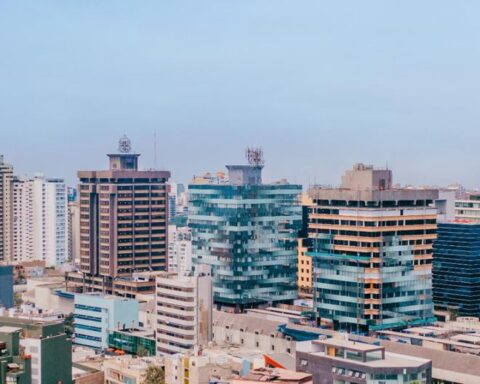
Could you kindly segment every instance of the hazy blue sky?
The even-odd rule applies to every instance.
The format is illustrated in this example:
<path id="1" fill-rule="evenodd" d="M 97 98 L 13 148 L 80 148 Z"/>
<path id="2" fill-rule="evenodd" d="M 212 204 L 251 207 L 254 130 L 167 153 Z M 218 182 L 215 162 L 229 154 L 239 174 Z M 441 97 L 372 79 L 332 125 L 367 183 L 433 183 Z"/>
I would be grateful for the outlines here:
<path id="1" fill-rule="evenodd" d="M 186 181 L 194 174 L 222 169 L 224 164 L 242 162 L 246 145 L 263 145 L 266 159 L 265 179 L 285 178 L 302 183 L 337 183 L 344 169 L 359 161 L 393 167 L 396 182 L 417 184 L 461 182 L 471 187 L 480 187 L 480 1 L 404 0 L 353 1 L 211 0 L 95 0 L 0 0 L 0 153 L 22 173 L 44 172 L 49 176 L 64 177 L 73 184 L 76 170 L 106 168 L 105 153 L 115 150 L 118 137 L 125 132 L 131 137 L 135 151 L 142 152 L 141 165 L 153 167 L 153 130 L 158 129 L 158 165 L 170 169 L 175 180 Z"/>

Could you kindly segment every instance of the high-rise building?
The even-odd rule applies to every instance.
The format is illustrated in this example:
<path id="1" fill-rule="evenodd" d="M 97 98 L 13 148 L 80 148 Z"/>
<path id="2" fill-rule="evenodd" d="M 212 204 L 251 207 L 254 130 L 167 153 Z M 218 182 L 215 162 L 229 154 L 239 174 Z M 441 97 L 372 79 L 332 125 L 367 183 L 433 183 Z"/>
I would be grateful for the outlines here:
<path id="1" fill-rule="evenodd" d="M 48 179 L 39 174 L 32 178 L 16 178 L 12 180 L 13 244 L 13 261 L 22 261 L 36 259 L 45 260 L 47 266 L 54 267 L 62 264 L 67 260 L 68 246 L 67 199 L 67 193 L 64 181 L 60 179 Z"/>
<path id="2" fill-rule="evenodd" d="M 438 223 L 438 236 L 434 244 L 433 279 L 433 296 L 436 309 L 449 310 L 460 316 L 467 316 L 480 317 L 480 223 Z"/>
<path id="3" fill-rule="evenodd" d="M 193 264 L 207 264 L 211 266 L 214 285 L 214 301 L 220 306 L 232 306 L 238 309 L 265 304 L 291 301 L 297 297 L 296 271 L 297 267 L 297 239 L 302 220 L 301 208 L 298 200 L 302 186 L 283 183 L 263 184 L 261 174 L 264 163 L 252 161 L 250 165 L 227 165 L 229 182 L 216 183 L 209 180 L 205 185 L 197 181 L 189 186 L 189 198 L 188 221 L 192 231 L 192 244 Z"/>
<path id="4" fill-rule="evenodd" d="M 477 194 L 470 194 L 463 199 L 455 201 L 455 220 L 464 220 L 466 221 L 480 223 L 480 194 L 476 193 Z"/>
<path id="5" fill-rule="evenodd" d="M 314 305 L 321 318 L 332 320 L 335 328 L 357 331 L 373 330 L 433 321 L 432 280 L 432 264 L 433 242 L 436 237 L 436 209 L 431 206 L 438 197 L 438 190 L 392 189 L 392 172 L 387 169 L 375 169 L 371 166 L 358 164 L 342 178 L 341 189 L 313 187 L 309 192 L 312 202 L 309 212 L 308 224 L 311 241 L 310 254 L 314 261 Z"/>
<path id="6" fill-rule="evenodd" d="M 170 172 L 153 170 L 143 171 L 138 169 L 138 154 L 132 153 L 129 138 L 123 137 L 120 141 L 119 154 L 109 154 L 110 164 L 109 170 L 99 171 L 78 171 L 80 182 L 79 190 L 80 208 L 80 271 L 86 275 L 102 277 L 106 285 L 111 285 L 113 279 L 119 277 L 127 277 L 138 271 L 158 271 L 165 270 L 167 265 L 167 181 L 170 176 Z"/>
<path id="7" fill-rule="evenodd" d="M 158 355 L 184 353 L 192 349 L 196 346 L 206 346 L 212 338 L 212 282 L 209 266 L 197 266 L 197 271 L 188 275 L 166 272 L 156 277 L 156 307 L 157 319 L 156 342 Z"/>
<path id="8" fill-rule="evenodd" d="M 0 155 L 0 260 L 7 261 L 11 260 L 12 256 L 12 216 L 11 193 L 11 181 L 13 177 L 13 167 L 10 165 L 5 163 L 2 155 Z"/>

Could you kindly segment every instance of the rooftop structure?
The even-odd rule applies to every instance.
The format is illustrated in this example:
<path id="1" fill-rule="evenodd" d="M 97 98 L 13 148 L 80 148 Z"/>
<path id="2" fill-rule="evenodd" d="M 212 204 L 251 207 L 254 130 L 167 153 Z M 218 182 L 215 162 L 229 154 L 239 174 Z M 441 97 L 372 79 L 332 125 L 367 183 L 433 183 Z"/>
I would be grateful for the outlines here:
<path id="1" fill-rule="evenodd" d="M 312 375 L 305 373 L 276 368 L 259 368 L 249 372 L 248 374 L 240 378 L 231 380 L 231 384 L 269 383 L 276 384 L 284 383 L 295 384 L 313 384 Z"/>
<path id="2" fill-rule="evenodd" d="M 424 359 L 386 352 L 383 346 L 374 345 L 342 339 L 331 339 L 301 342 L 297 346 L 297 371 L 312 373 L 316 384 L 339 382 L 371 383 L 380 381 L 400 383 L 410 383 L 416 381 L 420 383 L 431 383 L 432 365 L 431 361 Z"/>

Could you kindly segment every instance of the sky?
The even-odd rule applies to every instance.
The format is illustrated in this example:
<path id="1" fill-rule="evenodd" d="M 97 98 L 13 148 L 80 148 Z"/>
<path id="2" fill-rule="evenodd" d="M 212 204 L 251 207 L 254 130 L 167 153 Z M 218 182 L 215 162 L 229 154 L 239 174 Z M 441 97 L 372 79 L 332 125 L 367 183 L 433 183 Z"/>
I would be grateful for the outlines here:
<path id="1" fill-rule="evenodd" d="M 0 152 L 19 174 L 45 173 L 49 177 L 64 177 L 70 185 L 76 184 L 76 170 L 107 168 L 106 153 L 115 152 L 120 135 L 128 134 L 144 168 L 158 167 L 170 170 L 175 181 L 188 182 L 194 174 L 224 169 L 225 164 L 243 163 L 246 146 L 263 146 L 266 163 L 263 179 L 270 181 L 282 178 L 301 184 L 338 184 L 343 171 L 358 162 L 391 167 L 395 183 L 442 185 L 459 182 L 473 189 L 480 186 L 480 1 L 414 0 L 310 0 L 101 0 L 0 0 Z M 154 159 L 154 131 L 157 138 L 156 165 Z"/>

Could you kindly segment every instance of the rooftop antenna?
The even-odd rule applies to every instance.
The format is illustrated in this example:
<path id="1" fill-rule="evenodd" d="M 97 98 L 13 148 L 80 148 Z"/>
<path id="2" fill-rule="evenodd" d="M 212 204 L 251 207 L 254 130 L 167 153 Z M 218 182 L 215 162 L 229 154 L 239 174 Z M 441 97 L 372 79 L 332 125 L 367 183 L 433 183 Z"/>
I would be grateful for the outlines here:
<path id="1" fill-rule="evenodd" d="M 156 127 L 154 130 L 154 169 L 157 169 L 157 140 Z"/>
<path id="2" fill-rule="evenodd" d="M 131 147 L 131 142 L 129 138 L 128 138 L 125 133 L 119 140 L 118 144 L 118 148 L 119 152 L 123 154 L 127 154 L 131 152 L 132 148 Z"/>
<path id="3" fill-rule="evenodd" d="M 247 147 L 246 152 L 246 156 L 247 160 L 250 165 L 259 167 L 264 165 L 265 163 L 264 159 L 263 158 L 263 149 L 260 147 Z"/>

